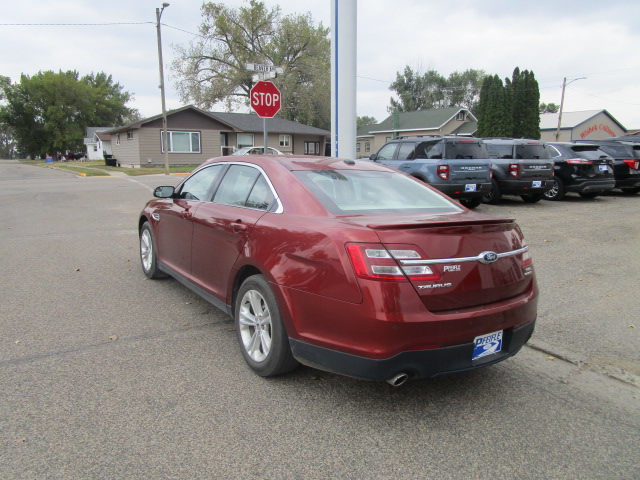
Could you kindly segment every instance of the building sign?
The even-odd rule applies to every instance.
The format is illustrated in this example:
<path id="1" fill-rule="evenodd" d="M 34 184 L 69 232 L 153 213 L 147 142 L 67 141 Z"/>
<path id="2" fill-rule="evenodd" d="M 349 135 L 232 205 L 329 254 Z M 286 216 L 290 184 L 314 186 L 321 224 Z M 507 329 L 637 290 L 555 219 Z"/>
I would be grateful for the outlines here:
<path id="1" fill-rule="evenodd" d="M 618 136 L 613 131 L 610 126 L 605 124 L 601 123 L 599 124 L 594 124 L 590 126 L 585 129 L 579 134 L 581 139 L 585 139 L 587 137 L 591 134 L 599 130 L 607 133 L 611 137 Z"/>

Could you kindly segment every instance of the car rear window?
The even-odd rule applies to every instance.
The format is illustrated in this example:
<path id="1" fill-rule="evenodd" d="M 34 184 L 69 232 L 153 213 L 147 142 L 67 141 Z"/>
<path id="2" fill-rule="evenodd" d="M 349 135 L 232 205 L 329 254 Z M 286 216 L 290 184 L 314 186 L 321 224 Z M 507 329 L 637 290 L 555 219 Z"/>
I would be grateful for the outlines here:
<path id="1" fill-rule="evenodd" d="M 633 155 L 629 146 L 621 144 L 615 145 L 611 144 L 609 145 L 602 145 L 600 148 L 607 153 L 612 156 L 618 158 L 631 158 Z"/>
<path id="2" fill-rule="evenodd" d="M 451 159 L 484 159 L 489 158 L 485 143 L 474 141 L 466 141 L 455 141 L 451 143 L 446 143 L 444 158 Z"/>
<path id="3" fill-rule="evenodd" d="M 441 195 L 435 192 L 419 181 L 399 173 L 374 171 L 338 170 L 305 170 L 293 172 L 296 176 L 330 212 L 336 215 L 391 214 L 430 213 L 452 213 L 462 211 L 460 207 Z"/>
<path id="4" fill-rule="evenodd" d="M 509 159 L 513 158 L 513 149 L 512 145 L 506 145 L 486 144 L 486 147 L 489 154 L 489 158 L 496 158 Z"/>
<path id="5" fill-rule="evenodd" d="M 550 159 L 551 155 L 547 145 L 543 144 L 524 144 L 520 145 L 516 145 L 516 158 L 529 159 Z"/>
<path id="6" fill-rule="evenodd" d="M 590 160 L 595 160 L 604 158 L 608 158 L 608 155 L 597 147 L 587 146 L 574 146 L 570 148 L 576 153 L 578 157 Z"/>

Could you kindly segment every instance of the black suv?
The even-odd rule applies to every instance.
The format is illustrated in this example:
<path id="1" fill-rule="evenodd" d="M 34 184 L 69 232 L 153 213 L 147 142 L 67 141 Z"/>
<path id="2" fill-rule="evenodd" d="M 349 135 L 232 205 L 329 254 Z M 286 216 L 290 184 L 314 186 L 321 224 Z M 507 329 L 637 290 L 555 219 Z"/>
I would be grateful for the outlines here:
<path id="1" fill-rule="evenodd" d="M 482 198 L 485 203 L 495 204 L 501 200 L 502 195 L 519 195 L 525 203 L 536 203 L 543 198 L 545 192 L 553 188 L 553 163 L 549 148 L 545 143 L 538 140 L 502 138 L 484 138 L 485 143 L 492 162 L 493 176 L 492 181 L 493 189 Z"/>
<path id="2" fill-rule="evenodd" d="M 640 143 L 630 142 L 619 140 L 607 140 L 598 140 L 589 142 L 597 144 L 599 148 L 614 159 L 614 177 L 616 182 L 615 187 L 621 189 L 624 194 L 635 194 L 640 192 Z M 576 141 L 576 143 L 583 143 L 583 141 Z"/>
<path id="3" fill-rule="evenodd" d="M 376 153 L 370 156 L 370 160 L 392 167 L 426 182 L 452 198 L 459 199 L 460 203 L 468 208 L 474 208 L 480 204 L 484 195 L 491 191 L 491 169 L 486 147 L 481 139 L 455 136 L 417 136 L 413 137 L 402 137 L 389 141 Z"/>
<path id="4" fill-rule="evenodd" d="M 586 198 L 593 198 L 614 188 L 616 183 L 613 174 L 613 159 L 600 149 L 598 145 L 591 143 L 582 143 L 561 142 L 557 143 L 549 143 L 554 164 L 554 186 L 544 194 L 547 200 L 561 200 L 567 192 L 575 192 Z"/>

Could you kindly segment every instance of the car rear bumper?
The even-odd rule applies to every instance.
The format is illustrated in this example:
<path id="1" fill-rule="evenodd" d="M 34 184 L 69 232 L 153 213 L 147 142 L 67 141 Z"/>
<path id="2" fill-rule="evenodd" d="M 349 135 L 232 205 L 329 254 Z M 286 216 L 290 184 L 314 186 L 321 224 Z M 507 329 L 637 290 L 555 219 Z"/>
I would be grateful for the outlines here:
<path id="1" fill-rule="evenodd" d="M 324 370 L 365 380 L 378 381 L 386 381 L 401 373 L 405 373 L 411 378 L 432 378 L 437 376 L 471 370 L 494 364 L 515 355 L 532 336 L 535 326 L 535 320 L 524 325 L 504 331 L 503 346 L 502 351 L 476 361 L 471 361 L 474 344 L 470 343 L 440 348 L 414 351 L 404 351 L 386 359 L 373 359 L 329 349 L 291 338 L 289 340 L 294 357 L 303 364 Z"/>
<path id="2" fill-rule="evenodd" d="M 432 184 L 432 186 L 438 189 L 438 190 L 452 198 L 458 199 L 463 198 L 471 198 L 483 196 L 491 191 L 492 187 L 492 183 L 475 183 L 470 179 L 468 184 Z M 475 185 L 475 191 L 467 191 L 467 185 Z"/>
<path id="3" fill-rule="evenodd" d="M 540 179 L 530 179 L 528 180 L 498 180 L 499 187 L 502 194 L 513 195 L 524 195 L 541 194 L 549 190 L 553 187 L 553 182 L 549 179 L 544 180 Z M 533 181 L 541 181 L 541 187 L 532 188 Z"/>
<path id="4" fill-rule="evenodd" d="M 622 179 L 616 179 L 615 184 L 616 188 L 636 188 L 640 187 L 640 175 L 635 175 Z"/>
<path id="5" fill-rule="evenodd" d="M 583 193 L 607 192 L 616 187 L 616 183 L 615 179 L 611 178 L 612 179 L 600 180 L 589 180 L 581 181 L 567 185 L 566 184 L 566 189 L 568 192 Z"/>

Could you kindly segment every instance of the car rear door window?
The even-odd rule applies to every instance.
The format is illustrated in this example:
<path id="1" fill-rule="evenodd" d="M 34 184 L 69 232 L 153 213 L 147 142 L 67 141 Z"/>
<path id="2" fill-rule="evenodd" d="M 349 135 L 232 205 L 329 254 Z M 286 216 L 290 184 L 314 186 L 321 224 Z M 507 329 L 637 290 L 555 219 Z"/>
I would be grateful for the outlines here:
<path id="1" fill-rule="evenodd" d="M 189 200 L 198 200 L 202 201 L 207 200 L 207 194 L 214 183 L 222 171 L 224 165 L 213 165 L 202 169 L 195 173 L 185 181 L 180 190 L 180 197 Z"/>
<path id="2" fill-rule="evenodd" d="M 415 144 L 411 143 L 401 143 L 398 150 L 397 157 L 398 160 L 406 160 L 404 159 L 410 160 L 414 159 Z"/>
<path id="3" fill-rule="evenodd" d="M 213 198 L 213 202 L 226 205 L 254 208 L 262 210 L 268 210 L 275 202 L 275 197 L 271 188 L 264 176 L 257 168 L 245 165 L 232 165 L 227 172 L 221 182 Z"/>

